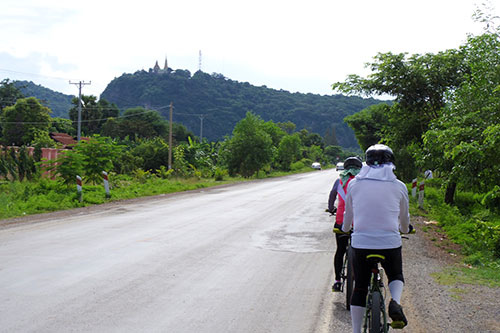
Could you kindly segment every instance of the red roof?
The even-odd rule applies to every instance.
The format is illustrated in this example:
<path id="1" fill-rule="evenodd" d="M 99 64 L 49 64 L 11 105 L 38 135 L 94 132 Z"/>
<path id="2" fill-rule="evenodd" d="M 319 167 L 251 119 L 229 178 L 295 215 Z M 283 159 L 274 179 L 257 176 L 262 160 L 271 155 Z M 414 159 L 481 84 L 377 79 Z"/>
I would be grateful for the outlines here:
<path id="1" fill-rule="evenodd" d="M 64 147 L 74 145 L 77 143 L 77 140 L 73 137 L 68 134 L 64 133 L 59 133 L 53 132 L 48 135 L 55 141 L 61 143 Z M 89 140 L 88 138 L 82 137 L 80 138 L 83 140 Z"/>

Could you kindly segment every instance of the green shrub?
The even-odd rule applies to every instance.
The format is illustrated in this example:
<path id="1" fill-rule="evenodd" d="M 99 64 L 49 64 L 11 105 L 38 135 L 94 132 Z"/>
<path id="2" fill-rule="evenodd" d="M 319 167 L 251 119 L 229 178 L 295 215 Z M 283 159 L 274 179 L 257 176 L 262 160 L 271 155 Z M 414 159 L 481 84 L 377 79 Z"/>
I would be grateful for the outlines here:
<path id="1" fill-rule="evenodd" d="M 226 176 L 228 175 L 228 171 L 225 169 L 221 169 L 223 168 L 216 167 L 214 175 L 215 180 L 218 181 L 223 181 Z"/>
<path id="2" fill-rule="evenodd" d="M 300 161 L 299 161 L 292 163 L 290 166 L 291 171 L 296 171 L 300 170 L 305 167 L 305 166 L 304 162 Z"/>
<path id="3" fill-rule="evenodd" d="M 489 209 L 496 212 L 496 213 L 500 213 L 500 186 L 496 185 L 495 186 L 492 190 L 485 194 L 481 201 L 482 204 Z"/>
<path id="4" fill-rule="evenodd" d="M 454 205 L 459 209 L 461 214 L 466 216 L 471 215 L 475 211 L 482 209 L 481 200 L 483 197 L 483 195 L 470 192 L 457 191 L 455 194 L 455 200 Z"/>
<path id="5" fill-rule="evenodd" d="M 135 170 L 133 174 L 135 179 L 139 182 L 143 184 L 149 179 L 154 176 L 148 171 L 145 171 L 139 168 L 140 169 Z"/>
<path id="6" fill-rule="evenodd" d="M 160 165 L 160 169 L 157 169 L 156 172 L 157 176 L 162 179 L 168 179 L 173 173 L 174 172 L 173 169 L 168 170 L 163 164 L 161 167 Z"/>

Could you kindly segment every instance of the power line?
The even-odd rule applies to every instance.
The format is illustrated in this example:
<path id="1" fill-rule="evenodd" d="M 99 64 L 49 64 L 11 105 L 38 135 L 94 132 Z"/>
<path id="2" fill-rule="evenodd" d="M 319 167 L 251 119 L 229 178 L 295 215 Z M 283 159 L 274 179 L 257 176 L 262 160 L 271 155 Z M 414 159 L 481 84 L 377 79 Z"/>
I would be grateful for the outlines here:
<path id="1" fill-rule="evenodd" d="M 115 117 L 111 117 L 95 119 L 81 120 L 82 123 L 86 123 L 102 121 L 107 120 L 110 118 L 120 119 L 125 118 L 135 117 L 136 116 L 157 111 L 155 110 L 145 110 L 147 111 L 127 115 L 123 115 Z M 21 125 L 26 124 L 45 124 L 50 123 L 53 121 L 35 122 L 23 122 L 25 121 L 18 122 L 8 122 L 0 121 L 0 124 L 17 124 Z M 64 118 L 60 118 L 70 121 L 72 123 L 76 123 L 77 121 L 76 119 L 75 121 L 68 119 Z"/>

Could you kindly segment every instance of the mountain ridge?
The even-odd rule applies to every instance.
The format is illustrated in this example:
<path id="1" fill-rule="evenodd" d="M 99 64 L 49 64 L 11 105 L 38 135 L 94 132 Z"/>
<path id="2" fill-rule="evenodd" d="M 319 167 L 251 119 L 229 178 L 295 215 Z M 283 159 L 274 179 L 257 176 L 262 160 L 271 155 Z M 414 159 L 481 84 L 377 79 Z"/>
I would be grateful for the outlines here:
<path id="1" fill-rule="evenodd" d="M 199 71 L 193 74 L 186 70 L 169 70 L 161 73 L 143 70 L 130 74 L 125 73 L 111 81 L 100 96 L 122 109 L 139 106 L 158 110 L 163 117 L 169 119 L 169 105 L 171 101 L 174 106 L 173 121 L 182 123 L 197 135 L 203 132 L 203 136 L 213 141 L 223 139 L 225 135 L 230 135 L 235 124 L 250 110 L 266 121 L 283 122 L 291 121 L 297 126 L 297 130 L 305 129 L 325 137 L 334 133 L 339 145 L 348 148 L 359 147 L 353 132 L 343 121 L 344 117 L 358 112 L 371 105 L 385 102 L 377 99 L 335 95 L 324 95 L 296 93 L 268 88 L 264 86 L 258 87 L 245 82 L 234 81 L 217 73 L 209 74 Z"/>
<path id="2" fill-rule="evenodd" d="M 99 97 L 117 105 L 121 111 L 138 106 L 158 111 L 165 119 L 169 120 L 169 104 L 174 103 L 173 122 L 182 124 L 195 134 L 211 141 L 221 140 L 230 135 L 236 123 L 250 111 L 258 115 L 266 121 L 283 122 L 293 122 L 296 126 L 296 130 L 304 129 L 319 134 L 325 138 L 326 144 L 337 144 L 345 148 L 359 148 L 354 133 L 343 121 L 344 117 L 358 112 L 371 105 L 385 102 L 377 99 L 337 95 L 324 95 L 294 92 L 269 88 L 265 86 L 254 86 L 247 82 L 237 82 L 217 73 L 209 74 L 199 71 L 191 75 L 190 71 L 179 69 L 175 70 L 169 69 L 161 72 L 139 70 L 132 74 L 125 73 L 111 81 Z M 39 99 L 52 110 L 52 117 L 69 118 L 69 109 L 74 106 L 70 103 L 74 96 L 64 94 L 36 84 L 30 81 L 16 81 L 16 85 L 25 96 L 33 96 Z"/>

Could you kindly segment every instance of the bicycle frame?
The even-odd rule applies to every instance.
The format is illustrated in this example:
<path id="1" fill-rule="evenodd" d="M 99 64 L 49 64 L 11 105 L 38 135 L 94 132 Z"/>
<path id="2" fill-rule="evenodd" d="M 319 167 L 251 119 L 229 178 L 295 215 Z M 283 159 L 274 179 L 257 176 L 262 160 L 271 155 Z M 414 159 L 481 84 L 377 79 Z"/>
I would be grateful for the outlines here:
<path id="1" fill-rule="evenodd" d="M 350 311 L 350 306 L 351 298 L 353 293 L 354 285 L 354 280 L 352 262 L 352 258 L 350 242 L 350 232 L 345 233 L 341 230 L 337 228 L 334 228 L 333 231 L 335 234 L 339 234 L 349 238 L 347 250 L 345 255 L 341 273 L 342 284 L 341 285 L 341 291 L 344 292 L 344 286 L 346 286 L 346 310 Z"/>
<path id="2" fill-rule="evenodd" d="M 382 291 L 383 287 L 381 287 L 382 275 L 379 265 L 384 259 L 384 257 L 379 255 L 373 254 L 366 257 L 373 264 L 369 288 L 367 296 L 366 309 L 363 326 L 363 332 L 375 333 L 388 332 L 387 313 L 386 315 L 384 296 Z"/>

